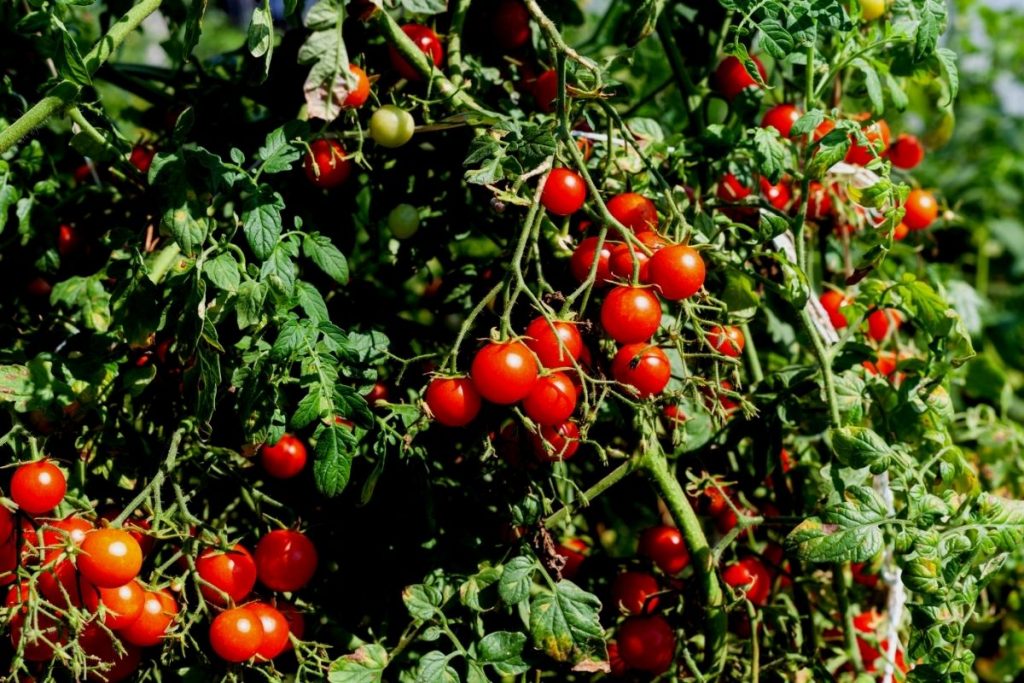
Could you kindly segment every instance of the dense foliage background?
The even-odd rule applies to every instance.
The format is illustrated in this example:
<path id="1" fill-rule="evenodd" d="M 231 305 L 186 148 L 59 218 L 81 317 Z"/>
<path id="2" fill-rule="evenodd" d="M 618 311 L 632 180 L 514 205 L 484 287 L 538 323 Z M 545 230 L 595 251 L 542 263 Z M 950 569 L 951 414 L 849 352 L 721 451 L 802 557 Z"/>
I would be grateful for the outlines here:
<path id="1" fill-rule="evenodd" d="M 1021 285 L 1024 277 L 1022 14 L 972 2 L 837 0 L 678 2 L 671 0 L 441 0 L 209 3 L 197 0 L 28 0 L 0 5 L 0 463 L 0 584 L 8 587 L 0 656 L 6 680 L 580 681 L 584 680 L 1015 681 L 1024 671 L 1020 548 L 1024 533 Z M 143 615 L 118 621 L 113 595 L 95 591 L 108 577 L 111 591 L 130 581 Z M 530 344 L 518 362 L 549 366 L 539 375 L 481 358 L 519 348 L 513 338 Z M 616 249 L 607 283 L 586 248 Z M 897 154 L 904 135 L 924 143 L 920 166 Z M 558 320 L 571 330 L 562 348 L 539 344 Z M 67 492 L 54 488 L 41 462 L 57 465 Z M 771 110 L 793 128 L 787 135 L 763 122 Z M 125 568 L 121 549 L 139 548 L 140 565 Z M 637 297 L 655 301 L 655 317 L 638 309 Z"/>

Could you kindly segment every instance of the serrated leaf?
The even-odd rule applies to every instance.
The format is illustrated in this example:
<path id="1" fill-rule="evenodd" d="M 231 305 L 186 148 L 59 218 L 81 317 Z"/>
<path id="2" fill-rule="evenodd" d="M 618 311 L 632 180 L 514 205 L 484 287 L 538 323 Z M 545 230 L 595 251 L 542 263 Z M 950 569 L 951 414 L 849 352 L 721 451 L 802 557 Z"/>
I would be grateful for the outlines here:
<path id="1" fill-rule="evenodd" d="M 504 602 L 509 605 L 514 605 L 528 599 L 533 577 L 536 567 L 536 563 L 531 557 L 519 556 L 504 565 L 502 574 L 499 584 L 499 595 Z"/>
<path id="2" fill-rule="evenodd" d="M 791 129 L 791 136 L 795 137 L 809 134 L 816 130 L 819 125 L 825 120 L 825 114 L 820 110 L 812 110 L 805 113 L 796 121 Z"/>
<path id="3" fill-rule="evenodd" d="M 229 253 L 223 253 L 215 258 L 206 262 L 203 266 L 203 272 L 213 285 L 223 290 L 234 293 L 238 290 L 240 282 L 240 275 L 238 261 Z"/>
<path id="4" fill-rule="evenodd" d="M 369 644 L 360 647 L 355 652 L 344 656 L 331 663 L 327 678 L 330 683 L 381 683 L 384 670 L 389 662 L 387 651 L 381 645 Z"/>
<path id="5" fill-rule="evenodd" d="M 262 265 L 260 271 L 261 280 L 265 282 L 282 295 L 288 297 L 292 296 L 296 279 L 296 265 L 288 253 L 287 247 L 279 246 Z"/>
<path id="6" fill-rule="evenodd" d="M 522 660 L 522 654 L 526 641 L 526 635 L 520 632 L 500 631 L 488 634 L 480 640 L 477 647 L 478 661 L 492 665 L 497 673 L 504 676 L 513 676 L 527 671 L 530 667 Z"/>
<path id="7" fill-rule="evenodd" d="M 261 283 L 253 280 L 247 280 L 238 287 L 238 294 L 235 304 L 236 318 L 239 329 L 245 329 L 262 321 L 264 303 L 268 287 Z"/>
<path id="8" fill-rule="evenodd" d="M 762 39 L 759 46 L 776 59 L 781 60 L 785 58 L 793 51 L 795 46 L 793 37 L 780 22 L 774 19 L 766 19 L 760 23 L 759 27 L 762 33 Z"/>
<path id="9" fill-rule="evenodd" d="M 431 15 L 445 12 L 447 8 L 447 0 L 401 0 L 402 7 L 408 12 L 412 14 L 420 14 Z"/>
<path id="10" fill-rule="evenodd" d="M 955 52 L 947 48 L 938 48 L 934 54 L 945 77 L 949 87 L 949 96 L 946 102 L 940 104 L 941 107 L 947 107 L 952 105 L 959 91 L 959 79 L 958 68 L 956 64 L 957 56 Z"/>
<path id="11" fill-rule="evenodd" d="M 882 437 L 872 430 L 865 427 L 850 426 L 831 429 L 828 434 L 833 450 L 840 462 L 848 467 L 856 468 L 871 467 L 874 474 L 884 470 L 895 453 Z"/>
<path id="12" fill-rule="evenodd" d="M 23 365 L 0 365 L 0 402 L 14 403 L 16 410 L 20 411 L 24 410 L 26 403 L 33 397 L 33 386 L 28 368 Z"/>
<path id="13" fill-rule="evenodd" d="M 786 167 L 787 150 L 777 132 L 774 128 L 757 128 L 754 133 L 754 148 L 756 161 L 761 172 L 772 183 L 777 183 Z"/>
<path id="14" fill-rule="evenodd" d="M 302 243 L 303 254 L 312 261 L 326 274 L 340 284 L 347 284 L 349 277 L 349 273 L 347 261 L 343 253 L 335 247 L 330 238 L 315 232 L 305 236 Z"/>
<path id="15" fill-rule="evenodd" d="M 597 597 L 583 590 L 570 581 L 562 580 L 555 585 L 554 591 L 543 591 L 532 600 L 530 612 L 530 631 L 536 647 L 557 661 L 574 663 L 604 648 L 604 634 L 599 617 L 601 602 Z"/>
<path id="16" fill-rule="evenodd" d="M 444 597 L 441 591 L 437 587 L 424 584 L 415 584 L 405 588 L 402 593 L 402 599 L 411 617 L 423 621 L 428 621 L 435 617 Z"/>
<path id="17" fill-rule="evenodd" d="M 353 438 L 348 427 L 334 423 L 329 424 L 321 424 L 316 431 L 316 459 L 314 463 L 314 476 L 318 490 L 326 496 L 331 497 L 339 495 L 346 487 L 350 477 L 352 459 L 354 454 L 350 444 Z"/>
<path id="18" fill-rule="evenodd" d="M 257 152 L 257 158 L 262 161 L 261 170 L 265 173 L 278 173 L 291 170 L 292 164 L 302 156 L 302 150 L 291 142 L 297 138 L 303 138 L 307 134 L 308 126 L 304 122 L 292 121 L 272 131 L 267 136 L 264 143 Z"/>
<path id="19" fill-rule="evenodd" d="M 421 658 L 415 679 L 415 683 L 461 683 L 458 673 L 448 664 L 452 656 L 436 650 L 427 653 Z"/>
<path id="20" fill-rule="evenodd" d="M 883 113 L 884 109 L 884 102 L 881 83 L 877 70 L 866 60 L 862 58 L 852 60 L 851 65 L 862 73 L 864 77 L 869 100 L 872 106 L 872 110 L 877 114 Z"/>
<path id="21" fill-rule="evenodd" d="M 246 198 L 242 216 L 243 228 L 247 241 L 255 256 L 262 261 L 270 257 L 278 243 L 282 232 L 282 223 L 281 212 L 285 205 L 282 197 L 269 186 L 264 184 Z"/>
<path id="22" fill-rule="evenodd" d="M 326 303 L 317 289 L 313 285 L 300 281 L 296 283 L 296 295 L 298 304 L 309 319 L 316 323 L 325 322 L 329 320 L 329 316 Z"/>
<path id="23" fill-rule="evenodd" d="M 824 524 L 817 516 L 805 520 L 792 531 L 787 539 L 787 547 L 796 552 L 801 561 L 819 563 L 846 561 L 857 562 L 867 562 L 883 548 L 883 535 L 878 527 L 869 525 L 862 528 L 844 528 L 834 524 Z"/>

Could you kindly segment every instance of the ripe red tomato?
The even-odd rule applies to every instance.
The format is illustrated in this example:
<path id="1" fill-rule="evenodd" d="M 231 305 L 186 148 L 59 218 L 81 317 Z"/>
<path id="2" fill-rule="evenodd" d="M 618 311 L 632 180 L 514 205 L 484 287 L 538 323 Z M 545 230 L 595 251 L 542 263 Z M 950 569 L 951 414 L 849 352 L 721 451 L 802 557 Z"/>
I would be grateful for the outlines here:
<path id="1" fill-rule="evenodd" d="M 119 652 L 111 635 L 95 622 L 89 622 L 78 636 L 78 643 L 89 658 L 89 669 L 85 680 L 93 682 L 113 683 L 127 679 L 137 670 L 141 659 L 141 650 L 131 645 L 125 645 L 123 654 Z"/>
<path id="2" fill-rule="evenodd" d="M 82 593 L 79 588 L 78 573 L 71 558 L 72 554 L 71 548 L 81 545 L 87 533 L 95 528 L 93 524 L 81 517 L 71 516 L 64 519 L 46 523 L 43 529 L 42 562 L 43 571 L 39 576 L 38 586 L 41 593 L 46 600 L 57 606 L 64 607 L 71 605 L 77 606 L 81 604 Z M 34 545 L 35 535 L 33 531 L 27 541 L 28 545 Z"/>
<path id="3" fill-rule="evenodd" d="M 574 171 L 564 168 L 557 168 L 552 170 L 545 182 L 541 197 L 541 203 L 553 214 L 560 216 L 567 216 L 579 210 L 585 203 L 587 191 L 585 183 L 582 177 Z"/>
<path id="4" fill-rule="evenodd" d="M 150 168 L 156 152 L 151 146 L 145 145 L 134 145 L 128 161 L 139 170 L 143 174 L 147 174 Z"/>
<path id="5" fill-rule="evenodd" d="M 583 341 L 575 323 L 564 321 L 554 321 L 550 323 L 543 317 L 537 317 L 526 327 L 524 340 L 528 348 L 536 355 L 542 366 L 552 369 L 572 366 L 572 361 L 579 359 L 583 349 Z"/>
<path id="6" fill-rule="evenodd" d="M 335 187 L 345 182 L 350 175 L 352 164 L 345 156 L 345 150 L 337 140 L 318 139 L 310 143 L 310 151 L 306 154 L 304 162 L 304 171 L 310 183 L 319 188 L 326 189 Z"/>
<path id="7" fill-rule="evenodd" d="M 758 87 L 757 81 L 747 70 L 743 62 L 734 56 L 727 56 L 716 69 L 713 79 L 715 90 L 728 101 L 734 100 L 742 91 L 749 87 Z M 761 61 L 755 56 L 750 55 L 763 81 L 767 79 L 767 73 Z"/>
<path id="8" fill-rule="evenodd" d="M 613 604 L 631 614 L 650 614 L 657 608 L 659 600 L 656 596 L 660 589 L 657 580 L 650 573 L 635 571 L 628 571 L 617 576 L 612 585 L 611 593 Z"/>
<path id="9" fill-rule="evenodd" d="M 734 326 L 715 326 L 707 332 L 707 339 L 714 349 L 726 356 L 735 358 L 741 354 L 744 348 L 745 340 L 742 330 L 738 327 Z"/>
<path id="10" fill-rule="evenodd" d="M 911 231 L 926 229 L 934 222 L 938 215 L 938 203 L 932 193 L 922 189 L 914 189 L 909 193 L 904 205 L 905 211 L 903 222 Z"/>
<path id="11" fill-rule="evenodd" d="M 628 670 L 628 667 L 619 654 L 617 641 L 610 641 L 607 645 L 608 658 L 610 669 L 610 674 L 614 677 L 620 677 L 625 675 Z"/>
<path id="12" fill-rule="evenodd" d="M 66 629 L 62 628 L 53 618 L 41 613 L 37 615 L 36 628 L 29 629 L 30 634 L 25 634 L 25 614 L 17 613 L 10 621 L 10 635 L 13 646 L 16 650 L 24 637 L 23 656 L 25 660 L 32 662 L 41 662 L 53 659 L 56 646 L 66 645 L 68 641 Z"/>
<path id="13" fill-rule="evenodd" d="M 530 40 L 531 33 L 529 12 L 521 0 L 500 0 L 493 11 L 491 22 L 492 33 L 500 48 L 504 50 L 512 50 L 522 47 Z"/>
<path id="14" fill-rule="evenodd" d="M 673 404 L 674 405 L 668 405 L 663 408 L 663 414 L 668 421 L 668 427 L 674 429 L 679 426 L 680 426 L 688 419 L 687 416 L 681 407 Z"/>
<path id="15" fill-rule="evenodd" d="M 560 460 L 568 460 L 576 453 L 580 445 L 579 438 L 580 432 L 577 424 L 572 421 L 567 421 L 557 425 L 542 426 L 539 434 L 534 432 L 530 436 L 535 455 L 541 460 L 547 462 L 556 462 Z"/>
<path id="16" fill-rule="evenodd" d="M 601 317 L 602 327 L 611 338 L 620 343 L 629 343 L 646 341 L 651 338 L 660 325 L 662 314 L 661 304 L 656 295 L 646 288 L 627 286 L 618 286 L 611 290 L 606 297 L 601 309 Z"/>
<path id="17" fill-rule="evenodd" d="M 901 222 L 895 227 L 893 234 L 893 238 L 897 241 L 901 241 L 906 238 L 909 233 L 909 229 L 905 223 Z"/>
<path id="18" fill-rule="evenodd" d="M 120 634 L 124 641 L 140 647 L 147 647 L 155 645 L 160 642 L 178 614 L 179 608 L 175 599 L 165 588 L 154 592 L 146 591 L 143 608 L 138 618 L 126 627 L 121 629 Z"/>
<path id="19" fill-rule="evenodd" d="M 290 630 L 288 621 L 282 613 L 276 608 L 263 602 L 254 602 L 244 606 L 259 618 L 264 633 L 256 653 L 256 661 L 268 661 L 274 659 L 286 650 L 290 644 L 289 634 Z"/>
<path id="20" fill-rule="evenodd" d="M 907 170 L 913 169 L 923 161 L 925 153 L 922 144 L 916 136 L 904 133 L 899 135 L 889 148 L 888 153 L 889 159 L 896 168 Z"/>
<path id="21" fill-rule="evenodd" d="M 49 460 L 43 459 L 19 465 L 12 476 L 10 487 L 10 496 L 21 510 L 31 515 L 38 515 L 48 512 L 61 503 L 66 492 L 66 480 L 62 471 Z"/>
<path id="22" fill-rule="evenodd" d="M 441 424 L 452 427 L 459 427 L 467 425 L 476 417 L 481 407 L 481 398 L 473 381 L 467 377 L 454 377 L 450 378 L 438 377 L 431 380 L 425 392 L 425 401 L 432 414 Z"/>
<path id="23" fill-rule="evenodd" d="M 820 183 L 816 181 L 810 181 L 808 188 L 808 201 L 806 215 L 809 220 L 822 220 L 830 216 L 832 211 L 832 200 L 828 189 Z"/>
<path id="24" fill-rule="evenodd" d="M 740 202 L 751 194 L 752 190 L 744 185 L 736 176 L 731 173 L 726 173 L 720 180 L 716 191 L 716 195 L 722 202 L 731 203 Z"/>
<path id="25" fill-rule="evenodd" d="M 780 463 L 780 468 L 783 473 L 789 473 L 796 465 L 792 455 L 786 448 L 781 448 L 779 459 Z"/>
<path id="26" fill-rule="evenodd" d="M 596 254 L 599 237 L 589 237 L 582 240 L 573 253 L 570 260 L 570 269 L 575 279 L 579 282 L 584 282 L 588 276 L 596 255 L 598 262 L 595 278 L 595 284 L 600 285 L 610 283 L 612 279 L 610 268 L 610 258 L 613 250 L 617 244 L 606 239 L 601 246 L 600 254 Z"/>
<path id="27" fill-rule="evenodd" d="M 800 110 L 792 104 L 779 104 L 769 109 L 764 115 L 761 122 L 761 128 L 774 127 L 784 139 L 790 137 L 792 127 L 801 116 Z"/>
<path id="28" fill-rule="evenodd" d="M 522 400 L 529 394 L 537 380 L 538 368 L 535 358 L 527 346 L 519 341 L 488 343 L 477 352 L 472 364 L 470 374 L 474 385 L 481 396 L 491 402 L 504 405 L 515 403 Z"/>
<path id="29" fill-rule="evenodd" d="M 844 294 L 838 291 L 829 289 L 821 294 L 819 300 L 828 315 L 833 327 L 838 330 L 844 328 L 848 325 L 848 321 L 840 309 L 852 303 Z"/>
<path id="30" fill-rule="evenodd" d="M 201 592 L 207 601 L 219 606 L 227 605 L 229 600 L 236 603 L 244 599 L 253 589 L 257 576 L 256 562 L 244 546 L 238 544 L 228 551 L 221 551 L 209 548 L 202 552 L 195 561 L 195 567 L 199 576 L 207 585 L 201 585 Z"/>
<path id="31" fill-rule="evenodd" d="M 295 635 L 297 639 L 301 640 L 305 632 L 305 623 L 303 615 L 295 606 L 288 602 L 276 598 L 271 605 L 278 610 L 285 619 L 288 625 L 290 633 Z M 285 650 L 291 649 L 292 645 L 289 639 L 286 645 Z"/>
<path id="32" fill-rule="evenodd" d="M 532 87 L 533 95 L 537 106 L 542 112 L 549 113 L 553 112 L 557 105 L 558 87 L 557 71 L 552 68 L 541 73 L 536 79 Z"/>
<path id="33" fill-rule="evenodd" d="M 699 253 L 688 245 L 678 244 L 661 249 L 654 254 L 649 262 L 649 277 L 665 298 L 674 301 L 689 298 L 698 292 L 704 284 L 705 276 L 705 264 Z"/>
<path id="34" fill-rule="evenodd" d="M 765 178 L 760 178 L 760 185 L 762 194 L 775 209 L 784 210 L 788 207 L 792 197 L 789 185 L 783 180 L 774 185 L 768 182 Z"/>
<path id="35" fill-rule="evenodd" d="M 612 362 L 612 375 L 617 382 L 634 388 L 641 399 L 661 393 L 668 384 L 671 374 L 671 367 L 669 359 L 661 349 L 646 342 L 626 344 L 617 353 Z"/>
<path id="36" fill-rule="evenodd" d="M 577 391 L 569 376 L 562 372 L 553 372 L 538 379 L 522 403 L 524 413 L 541 426 L 556 425 L 565 421 L 571 416 L 575 409 L 577 401 Z"/>
<path id="37" fill-rule="evenodd" d="M 749 556 L 729 565 L 722 573 L 723 581 L 728 585 L 739 590 L 754 604 L 762 607 L 767 604 L 771 591 L 772 577 L 770 572 L 757 557 Z"/>
<path id="38" fill-rule="evenodd" d="M 640 535 L 638 553 L 650 560 L 666 574 L 672 576 L 679 574 L 688 566 L 690 559 L 687 547 L 679 529 L 666 525 L 658 525 L 644 530 Z"/>
<path id="39" fill-rule="evenodd" d="M 612 216 L 626 227 L 635 233 L 639 233 L 656 230 L 658 225 L 658 218 L 656 206 L 650 199 L 634 192 L 629 192 L 616 195 L 609 200 L 606 205 Z"/>
<path id="40" fill-rule="evenodd" d="M 52 291 L 52 286 L 49 281 L 41 276 L 33 277 L 25 286 L 26 293 L 31 297 L 39 300 L 48 299 Z"/>
<path id="41" fill-rule="evenodd" d="M 581 566 L 586 559 L 586 555 L 589 551 L 589 547 L 583 540 L 576 538 L 570 538 L 563 543 L 557 545 L 555 551 L 557 555 L 565 558 L 565 563 L 561 572 L 563 577 L 572 580 L 577 576 Z"/>
<path id="42" fill-rule="evenodd" d="M 649 256 L 639 249 L 634 249 L 631 245 L 621 244 L 613 249 L 609 263 L 611 271 L 614 275 L 632 282 L 634 271 L 634 258 L 638 265 L 639 282 L 646 283 L 649 279 Z M 668 244 L 656 233 L 648 231 L 637 235 L 639 241 L 649 247 L 654 252 Z"/>
<path id="43" fill-rule="evenodd" d="M 215 653 L 223 660 L 234 663 L 246 661 L 255 656 L 260 647 L 264 634 L 261 620 L 258 614 L 247 607 L 237 607 L 223 612 L 216 616 L 211 623 L 209 633 L 210 644 Z"/>
<path id="44" fill-rule="evenodd" d="M 877 640 L 877 648 L 873 641 L 857 636 L 858 649 L 860 650 L 861 658 L 867 672 L 874 673 L 884 668 L 889 643 L 887 638 L 877 638 L 876 632 L 882 622 L 882 615 L 873 609 L 868 612 L 862 613 L 854 617 L 854 626 L 856 631 L 866 634 Z M 901 648 L 897 647 L 894 666 L 905 674 L 908 668 Z"/>
<path id="45" fill-rule="evenodd" d="M 356 83 L 348 93 L 343 103 L 343 107 L 348 108 L 359 108 L 366 102 L 369 97 L 370 91 L 370 85 L 368 77 L 364 70 L 359 66 L 350 63 L 349 68 L 351 73 L 355 75 Z"/>
<path id="46" fill-rule="evenodd" d="M 145 591 L 135 579 L 121 586 L 113 588 L 98 588 L 89 584 L 84 584 L 82 588 L 82 602 L 87 609 L 97 613 L 101 604 L 104 609 L 103 623 L 109 628 L 113 630 L 124 628 L 134 622 L 140 615 L 143 609 L 145 601 Z"/>
<path id="47" fill-rule="evenodd" d="M 427 57 L 428 61 L 432 61 L 434 67 L 440 67 L 444 57 L 444 51 L 438 36 L 431 28 L 418 24 L 407 24 L 402 26 L 402 30 Z M 389 55 L 392 65 L 402 78 L 412 81 L 420 81 L 422 77 L 415 67 L 406 60 L 393 46 L 389 46 Z"/>
<path id="48" fill-rule="evenodd" d="M 307 460 L 307 450 L 302 441 L 293 435 L 285 433 L 278 442 L 272 445 L 266 443 L 260 448 L 261 463 L 265 471 L 274 478 L 285 479 L 298 475 L 305 467 Z"/>
<path id="49" fill-rule="evenodd" d="M 44 546 L 53 548 L 58 547 L 63 548 L 69 544 L 80 545 L 89 531 L 93 530 L 95 526 L 87 520 L 74 514 L 63 519 L 51 522 L 47 522 L 43 530 L 43 542 Z"/>
<path id="50" fill-rule="evenodd" d="M 883 155 L 889 147 L 890 139 L 890 129 L 884 120 L 880 119 L 868 125 L 864 130 L 865 136 L 875 151 L 870 148 L 853 141 L 846 156 L 846 162 L 859 165 L 866 165 L 877 156 Z"/>
<path id="51" fill-rule="evenodd" d="M 619 655 L 628 667 L 656 674 L 666 672 L 675 658 L 676 640 L 675 635 L 667 621 L 661 616 L 653 615 L 651 616 L 634 616 L 625 620 L 620 627 L 616 637 Z"/>
<path id="52" fill-rule="evenodd" d="M 897 310 L 889 309 L 881 309 L 873 311 L 867 318 L 868 330 L 868 335 L 877 342 L 881 342 L 885 340 L 889 334 L 890 328 L 894 330 L 899 328 L 902 318 Z"/>
<path id="53" fill-rule="evenodd" d="M 364 398 L 371 407 L 376 406 L 377 402 L 380 401 L 387 402 L 390 397 L 390 389 L 384 382 L 378 381 L 373 386 L 368 392 L 363 395 Z"/>
<path id="54" fill-rule="evenodd" d="M 284 592 L 295 591 L 305 586 L 312 578 L 317 568 L 318 558 L 316 548 L 306 535 L 298 531 L 282 529 L 272 531 L 264 535 L 256 545 L 255 556 L 259 581 L 269 589 Z"/>
<path id="55" fill-rule="evenodd" d="M 147 556 L 152 550 L 155 544 L 155 539 L 149 533 L 151 526 L 149 521 L 143 517 L 135 516 L 127 518 L 122 526 L 139 544 L 142 550 L 143 556 Z M 111 523 L 115 518 L 119 516 L 122 510 L 118 509 L 111 509 L 100 515 L 100 519 L 106 520 Z"/>
<path id="56" fill-rule="evenodd" d="M 57 249 L 60 256 L 65 258 L 78 251 L 81 246 L 81 240 L 78 231 L 72 226 L 65 224 L 61 224 L 58 229 L 57 244 Z"/>
<path id="57" fill-rule="evenodd" d="M 78 556 L 77 563 L 79 571 L 86 580 L 98 587 L 105 588 L 117 587 L 129 582 L 137 576 L 141 568 L 143 557 L 139 544 L 126 530 L 108 528 L 90 531 L 81 544 L 81 552 Z"/>
<path id="58" fill-rule="evenodd" d="M 824 119 L 816 128 L 812 136 L 813 141 L 817 142 L 823 138 L 835 129 L 835 122 L 830 119 Z"/>

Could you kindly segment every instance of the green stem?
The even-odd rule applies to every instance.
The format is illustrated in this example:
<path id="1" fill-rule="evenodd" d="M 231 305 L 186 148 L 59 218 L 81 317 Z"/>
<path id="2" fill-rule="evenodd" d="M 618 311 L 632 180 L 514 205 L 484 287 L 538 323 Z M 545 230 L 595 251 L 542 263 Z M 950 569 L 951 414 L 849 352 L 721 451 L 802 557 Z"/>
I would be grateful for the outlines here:
<path id="1" fill-rule="evenodd" d="M 744 352 L 750 368 L 754 385 L 764 380 L 763 370 L 758 355 L 756 345 L 750 331 L 748 323 L 744 323 L 741 327 L 745 341 Z"/>
<path id="2" fill-rule="evenodd" d="M 811 339 L 813 349 L 819 365 L 825 387 L 827 401 L 830 413 L 830 419 L 833 427 L 841 427 L 841 418 L 830 359 L 823 342 L 805 307 L 800 312 L 800 318 L 806 333 Z"/>
<path id="3" fill-rule="evenodd" d="M 634 456 L 622 463 L 585 491 L 581 493 L 578 499 L 566 505 L 547 518 L 543 523 L 546 528 L 555 528 L 580 509 L 589 505 L 591 501 L 638 469 L 641 463 L 641 458 Z"/>
<path id="4" fill-rule="evenodd" d="M 155 284 L 159 283 L 170 269 L 180 254 L 180 247 L 177 242 L 173 242 L 162 249 L 153 260 L 150 266 L 148 275 L 150 280 Z"/>
<path id="5" fill-rule="evenodd" d="M 846 646 L 854 668 L 858 672 L 864 671 L 864 667 L 857 638 L 857 633 L 854 623 L 848 593 L 848 577 L 850 573 L 849 562 L 835 565 L 834 576 L 834 586 L 843 620 L 843 624 Z"/>
<path id="6" fill-rule="evenodd" d="M 447 52 L 448 65 L 451 72 L 451 83 L 456 86 L 461 86 L 464 80 L 464 71 L 462 61 L 462 34 L 466 16 L 472 0 L 458 0 L 453 11 L 448 38 Z"/>
<path id="7" fill-rule="evenodd" d="M 165 478 L 167 472 L 173 470 L 184 431 L 184 426 L 175 431 L 172 437 L 166 458 L 156 473 L 147 485 L 126 505 L 118 516 L 112 520 L 110 526 L 119 528 L 140 505 L 149 497 L 150 493 L 161 486 Z"/>

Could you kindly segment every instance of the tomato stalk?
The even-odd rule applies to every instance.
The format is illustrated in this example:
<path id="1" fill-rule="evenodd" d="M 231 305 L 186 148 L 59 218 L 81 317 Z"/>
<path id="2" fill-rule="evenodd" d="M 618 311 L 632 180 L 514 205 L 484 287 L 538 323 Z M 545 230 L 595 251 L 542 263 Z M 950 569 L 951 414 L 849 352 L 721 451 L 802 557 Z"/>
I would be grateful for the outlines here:
<path id="1" fill-rule="evenodd" d="M 453 10 L 448 38 L 448 64 L 452 74 L 450 80 L 457 87 L 461 87 L 464 80 L 464 72 L 462 60 L 462 33 L 467 13 L 472 0 L 458 0 Z"/>
<path id="2" fill-rule="evenodd" d="M 857 672 L 864 672 L 864 664 L 862 659 L 848 593 L 849 586 L 852 581 L 850 562 L 836 564 L 833 571 L 833 583 L 843 621 L 843 627 L 846 647 L 852 664 Z"/>

